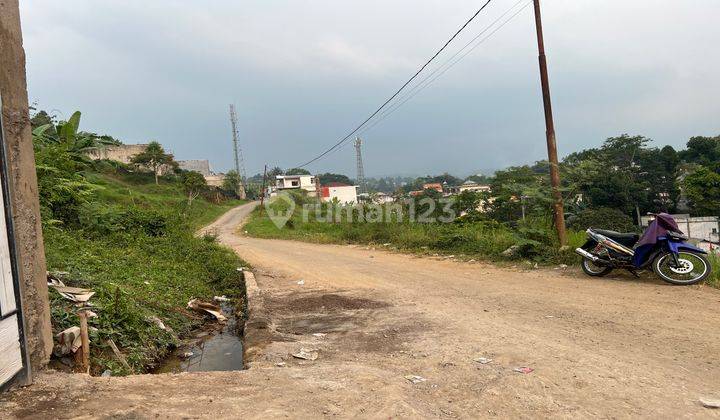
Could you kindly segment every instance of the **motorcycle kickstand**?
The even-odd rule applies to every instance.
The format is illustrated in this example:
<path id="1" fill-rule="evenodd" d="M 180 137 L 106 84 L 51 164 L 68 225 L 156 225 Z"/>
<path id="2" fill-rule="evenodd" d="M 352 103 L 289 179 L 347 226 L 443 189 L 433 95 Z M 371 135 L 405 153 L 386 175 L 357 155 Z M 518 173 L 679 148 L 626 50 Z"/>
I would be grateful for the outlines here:
<path id="1" fill-rule="evenodd" d="M 636 270 L 632 269 L 627 269 L 627 271 L 629 271 L 634 277 L 639 279 L 640 277 Z"/>

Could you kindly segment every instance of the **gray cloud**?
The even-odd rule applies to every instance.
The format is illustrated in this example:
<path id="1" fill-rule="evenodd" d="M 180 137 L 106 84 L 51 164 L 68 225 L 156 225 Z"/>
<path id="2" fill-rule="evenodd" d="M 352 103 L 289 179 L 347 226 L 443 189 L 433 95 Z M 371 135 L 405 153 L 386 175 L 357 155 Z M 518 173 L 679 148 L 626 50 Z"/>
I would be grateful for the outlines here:
<path id="1" fill-rule="evenodd" d="M 249 174 L 258 172 L 264 163 L 286 167 L 306 161 L 347 133 L 407 78 L 480 4 L 473 0 L 327 1 L 198 1 L 38 0 L 21 4 L 28 69 L 29 95 L 43 107 L 83 111 L 85 129 L 113 134 L 131 143 L 159 139 L 180 158 L 209 158 L 218 171 L 232 166 L 227 105 L 233 101 L 238 107 L 242 140 Z M 560 154 L 597 145 L 606 137 L 626 132 L 650 136 L 659 144 L 683 145 L 690 136 L 720 134 L 720 112 L 717 44 L 720 32 L 714 18 L 720 14 L 720 3 L 714 0 L 669 1 L 665 0 L 606 1 L 546 0 L 543 7 Z M 541 159 L 546 155 L 532 12 L 528 9 L 417 97 L 365 135 L 366 174 L 373 175 L 449 171 L 461 174 Z M 346 147 L 310 167 L 314 171 L 334 171 L 354 175 L 354 148 Z M 458 43 L 460 47 L 516 0 L 497 0 Z"/>

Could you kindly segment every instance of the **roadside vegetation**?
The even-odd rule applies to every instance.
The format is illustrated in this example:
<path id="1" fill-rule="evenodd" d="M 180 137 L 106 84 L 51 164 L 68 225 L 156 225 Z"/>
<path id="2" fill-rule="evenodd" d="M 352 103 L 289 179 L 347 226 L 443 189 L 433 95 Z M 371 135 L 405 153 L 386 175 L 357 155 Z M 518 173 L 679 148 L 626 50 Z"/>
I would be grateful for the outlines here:
<path id="1" fill-rule="evenodd" d="M 194 232 L 241 202 L 230 192 L 207 187 L 199 174 L 173 170 L 156 178 L 154 162 L 159 161 L 174 169 L 172 157 L 156 144 L 147 155 L 137 158 L 138 165 L 126 165 L 111 161 L 90 161 L 85 154 L 96 148 L 120 143 L 113 138 L 79 131 L 80 114 L 76 113 L 66 122 L 55 122 L 42 111 L 33 118 L 35 151 L 44 239 L 48 270 L 69 286 L 87 288 L 97 292 L 90 301 L 98 318 L 91 318 L 91 371 L 97 375 L 108 369 L 117 374 L 145 372 L 172 350 L 182 337 L 203 324 L 204 318 L 185 308 L 191 298 L 210 300 L 215 296 L 243 297 L 244 286 L 237 268 L 246 265 L 232 251 L 221 246 L 211 236 L 195 237 Z M 50 289 L 53 330 L 55 334 L 79 323 L 74 305 Z M 121 364 L 107 344 L 112 339 L 124 354 L 131 367 L 130 371 Z"/>
<path id="2" fill-rule="evenodd" d="M 478 212 L 470 212 L 448 223 L 440 222 L 423 223 L 409 221 L 409 215 L 422 213 L 425 209 L 411 209 L 409 204 L 387 204 L 379 207 L 384 215 L 392 215 L 378 222 L 378 206 L 335 206 L 331 203 L 316 204 L 313 199 L 297 193 L 289 194 L 296 204 L 296 210 L 309 203 L 313 206 L 306 218 L 298 209 L 280 230 L 271 219 L 265 208 L 257 208 L 244 228 L 252 236 L 267 238 L 290 239 L 321 243 L 340 243 L 367 244 L 420 253 L 437 253 L 459 257 L 491 259 L 497 261 L 524 261 L 529 264 L 569 264 L 575 257 L 570 248 L 561 250 L 548 218 L 530 218 L 511 225 L 501 223 Z M 271 200 L 269 206 L 272 212 L 282 214 L 288 212 L 289 204 L 286 200 Z M 584 233 L 570 232 L 570 246 L 580 246 L 585 240 Z M 457 201 L 451 204 L 455 209 L 459 205 Z"/>
<path id="3" fill-rule="evenodd" d="M 525 261 L 530 264 L 570 264 L 578 261 L 571 249 L 583 244 L 587 227 L 639 232 L 637 216 L 648 212 L 688 213 L 694 216 L 719 216 L 720 209 L 720 137 L 693 137 L 688 141 L 686 149 L 677 151 L 672 146 L 651 147 L 651 140 L 641 136 L 622 136 L 607 139 L 600 147 L 571 154 L 561 162 L 562 192 L 567 218 L 569 249 L 560 250 L 552 223 L 549 165 L 543 161 L 496 171 L 492 176 L 476 175 L 463 179 L 447 174 L 410 179 L 392 178 L 371 179 L 367 186 L 372 200 L 375 192 L 383 192 L 395 198 L 394 204 L 383 204 L 384 209 L 398 206 L 405 220 L 387 219 L 380 223 L 357 216 L 370 214 L 366 203 L 354 207 L 355 218 L 327 221 L 328 203 L 305 219 L 297 208 L 313 200 L 293 193 L 292 198 L 297 203 L 295 213 L 283 229 L 278 229 L 269 218 L 265 209 L 258 209 L 245 229 L 252 235 L 271 238 L 285 238 L 318 242 L 385 244 L 403 250 L 460 255 L 497 260 Z M 449 196 L 450 206 L 456 216 L 448 223 L 410 223 L 407 216 L 424 209 L 411 208 L 423 198 L 434 200 L 437 217 L 445 205 L 440 202 L 441 194 L 431 189 L 423 190 L 427 184 L 441 184 L 446 191 L 470 181 L 489 186 L 490 192 L 464 192 Z M 351 183 L 345 175 L 321 174 L 320 181 Z M 719 257 L 713 257 L 714 273 L 708 284 L 720 286 Z M 272 202 L 273 211 L 282 212 L 286 202 L 279 200 Z M 304 169 L 290 169 L 287 173 L 303 173 Z M 281 168 L 273 168 L 271 174 L 283 173 Z"/>

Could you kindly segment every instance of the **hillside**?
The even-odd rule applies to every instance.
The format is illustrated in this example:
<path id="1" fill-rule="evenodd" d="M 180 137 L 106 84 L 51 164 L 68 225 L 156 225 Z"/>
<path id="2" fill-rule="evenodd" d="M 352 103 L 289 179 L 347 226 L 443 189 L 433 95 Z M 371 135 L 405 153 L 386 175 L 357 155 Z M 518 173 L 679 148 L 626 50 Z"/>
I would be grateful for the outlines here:
<path id="1" fill-rule="evenodd" d="M 202 324 L 203 319 L 184 309 L 191 298 L 211 299 L 219 294 L 241 298 L 244 289 L 238 267 L 245 265 L 233 252 L 217 244 L 212 237 L 197 238 L 193 234 L 198 228 L 212 221 L 228 209 L 242 202 L 228 199 L 217 204 L 199 197 L 188 208 L 188 200 L 179 181 L 172 178 L 162 179 L 159 185 L 155 185 L 151 174 L 132 173 L 107 162 L 97 162 L 83 172 L 89 195 L 78 208 L 76 221 L 71 218 L 61 221 L 45 219 L 44 232 L 48 270 L 64 272 L 61 276 L 66 285 L 89 288 L 97 293 L 92 299 L 98 317 L 89 321 L 98 330 L 91 333 L 91 363 L 93 373 L 98 374 L 109 368 L 115 373 L 128 373 L 110 351 L 107 340 L 112 339 L 126 356 L 134 373 L 142 372 L 150 368 L 173 348 L 184 335 Z M 78 323 L 72 305 L 57 293 L 51 290 L 51 300 L 54 334 Z M 170 329 L 164 331 L 153 321 L 156 316 Z"/>

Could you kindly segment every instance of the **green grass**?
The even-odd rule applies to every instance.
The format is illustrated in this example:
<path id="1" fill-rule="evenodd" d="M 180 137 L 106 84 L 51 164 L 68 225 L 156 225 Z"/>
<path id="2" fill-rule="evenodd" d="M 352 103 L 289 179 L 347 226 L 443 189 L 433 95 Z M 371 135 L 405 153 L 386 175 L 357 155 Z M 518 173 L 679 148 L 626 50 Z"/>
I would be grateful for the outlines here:
<path id="1" fill-rule="evenodd" d="M 96 294 L 91 300 L 99 317 L 89 321 L 98 330 L 91 334 L 91 356 L 92 372 L 98 374 L 108 368 L 117 374 L 128 374 L 109 349 L 105 341 L 110 338 L 122 349 L 135 373 L 144 372 L 165 356 L 187 333 L 201 325 L 204 320 L 185 309 L 187 302 L 194 297 L 208 300 L 219 294 L 241 298 L 244 294 L 244 285 L 237 267 L 246 266 L 232 251 L 219 245 L 211 238 L 194 237 L 194 230 L 212 221 L 241 201 L 234 200 L 213 204 L 202 198 L 195 199 L 190 207 L 179 185 L 167 180 L 156 186 L 153 181 L 107 174 L 89 173 L 87 179 L 98 185 L 81 226 L 44 226 L 44 234 L 48 271 L 68 271 L 66 285 L 91 288 Z M 78 323 L 74 308 L 55 292 L 50 291 L 53 327 L 55 333 Z M 147 319 L 154 316 L 159 318 L 174 331 L 164 331 Z"/>
<path id="2" fill-rule="evenodd" d="M 136 174 L 132 177 L 125 177 L 118 175 L 91 173 L 87 175 L 89 181 L 101 187 L 96 192 L 96 199 L 100 202 L 127 206 L 132 205 L 160 211 L 170 211 L 176 214 L 184 214 L 192 228 L 199 228 L 212 222 L 228 210 L 245 202 L 241 200 L 228 200 L 218 204 L 214 204 L 200 198 L 194 200 L 188 209 L 187 204 L 187 199 L 179 183 L 165 180 L 161 178 L 160 185 L 155 185 L 153 176 L 146 174 Z"/>
<path id="3" fill-rule="evenodd" d="M 712 268 L 712 273 L 708 279 L 706 280 L 707 284 L 720 289 L 720 256 L 717 254 L 709 254 L 709 258 Z"/>
<path id="4" fill-rule="evenodd" d="M 518 259 L 542 263 L 572 263 L 577 259 L 570 250 L 560 251 L 550 226 L 540 221 L 529 222 L 517 229 L 512 229 L 502 224 L 488 220 L 482 220 L 464 223 L 413 223 L 405 222 L 375 223 L 342 221 L 338 223 L 317 222 L 313 211 L 307 220 L 304 221 L 300 211 L 296 211 L 284 228 L 278 229 L 268 216 L 264 208 L 257 208 L 244 228 L 252 236 L 265 238 L 286 239 L 324 243 L 389 244 L 396 249 L 412 252 L 434 252 L 444 254 L 464 255 L 468 257 L 490 259 L 498 261 L 510 259 L 501 256 L 502 252 L 514 245 L 519 245 L 523 248 L 514 259 Z M 585 234 L 581 232 L 570 232 L 570 247 L 580 246 L 585 241 Z M 283 201 L 277 200 L 272 205 L 279 211 L 284 211 L 287 207 Z"/>

